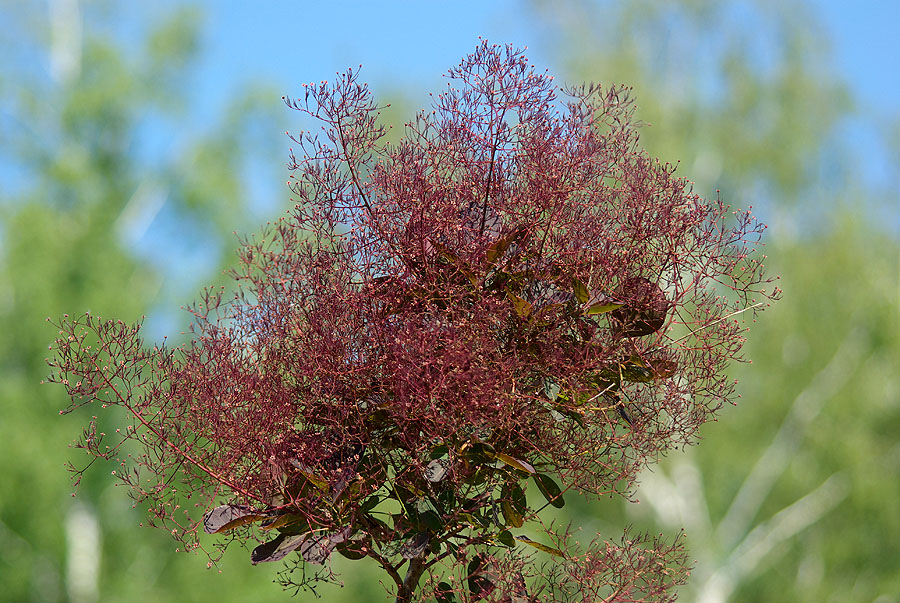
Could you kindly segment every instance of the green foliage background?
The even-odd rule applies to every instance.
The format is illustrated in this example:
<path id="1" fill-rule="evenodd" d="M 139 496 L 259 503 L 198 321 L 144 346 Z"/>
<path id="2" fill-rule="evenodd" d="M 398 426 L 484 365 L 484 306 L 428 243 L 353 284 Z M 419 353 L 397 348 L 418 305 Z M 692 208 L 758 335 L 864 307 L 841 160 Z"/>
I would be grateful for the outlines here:
<path id="1" fill-rule="evenodd" d="M 673 535 L 684 526 L 696 570 L 681 596 L 687 601 L 898 601 L 900 430 L 900 249 L 897 238 L 897 190 L 874 190 L 855 175 L 867 157 L 840 138 L 841 121 L 858 114 L 851 92 L 835 76 L 813 14 L 797 3 L 757 3 L 736 19 L 733 3 L 640 1 L 620 4 L 530 2 L 517 18 L 545 24 L 546 48 L 556 48 L 561 80 L 621 81 L 634 85 L 647 149 L 664 160 L 677 161 L 702 196 L 721 194 L 736 207 L 757 206 L 757 214 L 772 226 L 767 244 L 773 273 L 781 274 L 784 298 L 753 325 L 745 352 L 754 363 L 734 367 L 743 401 L 704 429 L 702 444 L 669 457 L 645 476 L 635 504 L 584 505 L 572 497 L 563 519 L 615 539 L 624 525 Z M 91 410 L 59 418 L 56 412 L 66 405 L 61 389 L 40 385 L 52 332 L 45 317 L 86 311 L 129 321 L 189 302 L 202 286 L 222 281 L 221 270 L 233 258 L 234 230 L 250 231 L 288 206 L 287 192 L 278 192 L 262 212 L 253 203 L 247 165 L 270 165 L 273 182 L 283 181 L 286 111 L 275 102 L 283 91 L 249 90 L 199 130 L 186 123 L 189 84 L 204 22 L 201 13 L 186 7 L 140 29 L 140 43 L 126 53 L 109 33 L 124 14 L 111 2 L 93 18 L 104 27 L 86 28 L 80 68 L 45 76 L 20 67 L 51 48 L 41 12 L 10 3 L 0 6 L 6 28 L 0 77 L 0 160 L 17 185 L 0 185 L 0 569 L 0 601 L 274 601 L 288 598 L 272 581 L 277 568 L 249 566 L 247 553 L 232 548 L 216 571 L 201 556 L 177 554 L 165 533 L 136 526 L 144 517 L 102 469 L 89 473 L 74 500 L 62 464 L 79 456 L 64 445 L 75 437 Z M 381 600 L 376 569 L 338 561 L 347 586 L 322 590 L 327 600 Z M 152 226 L 160 247 L 144 249 L 135 242 Z M 761 43 L 773 58 L 766 66 L 752 59 Z M 164 152 L 147 155 L 146 148 L 162 144 Z M 99 563 L 95 579 L 90 576 L 92 558 Z M 161 144 L 149 132 L 165 132 Z"/>

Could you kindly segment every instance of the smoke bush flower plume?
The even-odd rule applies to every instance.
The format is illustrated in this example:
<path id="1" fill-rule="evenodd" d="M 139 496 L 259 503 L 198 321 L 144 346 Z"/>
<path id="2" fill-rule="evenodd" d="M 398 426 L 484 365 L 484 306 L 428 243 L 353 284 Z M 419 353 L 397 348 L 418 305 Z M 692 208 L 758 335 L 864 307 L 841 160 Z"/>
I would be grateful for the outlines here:
<path id="1" fill-rule="evenodd" d="M 614 542 L 600 538 L 584 548 L 540 518 L 545 506 L 561 507 L 571 491 L 590 496 L 629 495 L 637 472 L 671 448 L 690 443 L 702 423 L 735 394 L 724 368 L 739 355 L 743 337 L 736 315 L 777 295 L 755 249 L 763 228 L 751 215 L 696 196 L 689 182 L 639 149 L 629 88 L 589 85 L 557 90 L 551 77 L 534 71 L 520 51 L 483 43 L 448 74 L 449 83 L 430 111 L 417 114 L 398 145 L 384 144 L 376 104 L 353 70 L 329 84 L 310 85 L 287 105 L 320 121 L 322 132 L 295 136 L 290 185 L 298 204 L 290 214 L 241 246 L 234 295 L 210 289 L 193 308 L 192 341 L 176 349 L 143 346 L 139 326 L 87 316 L 59 320 L 52 379 L 66 385 L 74 408 L 88 404 L 120 408 L 125 425 L 105 436 L 95 417 L 78 444 L 95 457 L 118 460 L 116 475 L 149 510 L 152 523 L 168 530 L 189 550 L 204 549 L 214 562 L 229 540 L 257 540 L 250 562 L 289 561 L 284 580 L 302 587 L 333 578 L 329 558 L 336 552 L 351 559 L 371 558 L 387 573 L 395 600 L 481 601 L 634 601 L 671 599 L 688 572 L 680 535 L 670 542 L 627 534 Z"/>

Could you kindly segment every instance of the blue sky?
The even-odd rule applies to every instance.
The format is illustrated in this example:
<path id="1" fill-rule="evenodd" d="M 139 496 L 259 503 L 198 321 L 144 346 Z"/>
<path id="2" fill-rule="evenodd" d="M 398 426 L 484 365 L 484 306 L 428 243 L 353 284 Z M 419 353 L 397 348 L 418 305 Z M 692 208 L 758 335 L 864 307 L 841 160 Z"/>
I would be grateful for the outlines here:
<path id="1" fill-rule="evenodd" d="M 200 58 L 190 94 L 194 100 L 195 125 L 208 125 L 228 99 L 254 81 L 270 85 L 276 105 L 281 94 L 300 94 L 300 83 L 333 78 L 336 72 L 363 63 L 363 76 L 378 93 L 401 89 L 417 107 L 428 105 L 427 92 L 439 87 L 444 71 L 475 47 L 479 37 L 528 48 L 528 57 L 538 66 L 560 75 L 564 70 L 540 29 L 541 22 L 523 8 L 527 3 L 510 0 L 438 2 L 367 2 L 343 0 L 324 2 L 247 2 L 243 0 L 198 0 L 205 14 Z M 896 0 L 806 0 L 812 15 L 819 20 L 831 45 L 833 68 L 856 95 L 861 116 L 853 136 L 858 137 L 860 149 L 867 148 L 882 125 L 900 119 L 900 37 L 895 30 L 900 24 L 900 1 Z M 30 23 L 79 18 L 79 13 L 104 12 L 104 3 L 79 0 L 48 0 L 25 9 Z M 120 18 L 110 24 L 123 41 L 138 39 L 135 31 L 142 23 L 155 21 L 181 0 L 165 0 L 144 6 L 123 4 L 120 14 L 129 16 L 124 27 Z M 779 0 L 761 0 L 755 3 L 738 1 L 735 5 L 779 7 Z M 1 12 L 23 10 L 13 2 Z M 616 0 L 596 0 L 596 5 L 614 5 Z M 295 118 L 285 111 L 285 125 Z M 86 19 L 87 28 L 97 26 L 94 20 Z M 23 59 L 14 54 L 5 60 Z M 759 36 L 765 45 L 766 31 Z M 552 6 L 567 6 L 563 0 Z"/>
<path id="2" fill-rule="evenodd" d="M 900 36 L 897 31 L 900 26 L 900 2 L 893 0 L 848 2 L 836 0 L 820 0 L 812 3 L 831 38 L 835 64 L 839 73 L 852 85 L 860 100 L 864 109 L 879 114 L 900 112 Z"/>
<path id="3" fill-rule="evenodd" d="M 537 66 L 558 74 L 564 70 L 554 49 L 545 47 L 548 39 L 540 30 L 540 22 L 521 9 L 526 3 L 509 0 L 441 2 L 356 2 L 337 0 L 329 2 L 257 3 L 232 0 L 207 5 L 202 59 L 196 95 L 207 106 L 223 102 L 249 80 L 263 80 L 281 94 L 300 94 L 300 83 L 334 78 L 335 72 L 363 64 L 362 78 L 371 84 L 378 98 L 393 90 L 402 90 L 416 108 L 428 106 L 427 92 L 440 87 L 443 73 L 477 45 L 479 35 L 493 42 L 528 47 L 527 55 Z M 859 113 L 844 129 L 860 161 L 858 170 L 869 183 L 882 188 L 896 184 L 898 170 L 884 150 L 881 131 L 900 120 L 900 59 L 900 0 L 863 1 L 811 0 L 806 2 L 830 44 L 833 68 L 855 94 Z M 297 117 L 285 112 L 285 128 L 298 128 Z M 778 7 L 777 0 L 762 0 L 761 6 Z M 597 4 L 610 4 L 613 0 L 597 0 Z"/>
<path id="4" fill-rule="evenodd" d="M 529 57 L 540 66 L 553 68 L 551 52 L 544 52 L 534 23 L 522 17 L 518 2 L 499 0 L 492 2 L 459 1 L 452 3 L 426 2 L 351 2 L 344 0 L 321 3 L 249 3 L 233 0 L 210 5 L 207 15 L 205 69 L 201 87 L 219 95 L 249 76 L 263 78 L 288 92 L 297 89 L 300 82 L 331 78 L 336 71 L 363 63 L 366 75 L 374 85 L 387 82 L 428 90 L 438 81 L 441 74 L 475 46 L 478 36 L 529 47 Z M 900 23 L 900 2 L 867 0 L 852 2 L 833 0 L 816 0 L 808 2 L 831 40 L 835 65 L 840 74 L 853 86 L 865 108 L 882 114 L 900 110 L 900 38 L 896 30 Z"/>
<path id="5" fill-rule="evenodd" d="M 227 100 L 248 87 L 249 82 L 266 83 L 273 91 L 273 104 L 279 105 L 278 96 L 300 94 L 300 83 L 334 78 L 335 72 L 363 63 L 363 77 L 383 99 L 384 93 L 399 90 L 417 107 L 428 106 L 427 92 L 440 87 L 442 74 L 476 46 L 479 37 L 528 48 L 527 55 L 537 66 L 560 75 L 564 70 L 540 25 L 527 3 L 510 0 L 438 2 L 367 2 L 343 0 L 324 2 L 247 2 L 243 0 L 198 0 L 203 10 L 201 53 L 190 92 L 194 113 L 191 123 L 197 127 L 210 126 Z M 806 0 L 812 15 L 819 20 L 831 47 L 833 68 L 855 94 L 860 112 L 850 133 L 861 152 L 871 148 L 884 124 L 900 120 L 900 37 L 895 30 L 900 24 L 900 0 L 846 2 L 841 0 Z M 127 24 L 116 18 L 111 24 L 122 41 L 138 39 L 134 32 L 144 23 L 156 20 L 182 0 L 167 0 L 139 7 L 125 4 L 120 12 Z M 38 23 L 54 13 L 65 19 L 78 18 L 78 8 L 71 16 L 62 8 L 81 5 L 81 12 L 104 12 L 104 3 L 79 0 L 48 0 L 43 9 L 31 5 L 31 20 Z M 779 0 L 761 0 L 757 2 L 739 1 L 732 5 L 780 7 Z M 284 109 L 284 127 L 296 128 L 296 116 Z M 882 178 L 890 166 L 868 168 L 874 178 Z M 595 0 L 596 5 L 614 5 L 619 0 Z M 760 32 L 760 43 L 765 46 L 767 32 Z M 89 18 L 86 27 L 97 26 Z M 564 0 L 552 6 L 567 6 Z"/>

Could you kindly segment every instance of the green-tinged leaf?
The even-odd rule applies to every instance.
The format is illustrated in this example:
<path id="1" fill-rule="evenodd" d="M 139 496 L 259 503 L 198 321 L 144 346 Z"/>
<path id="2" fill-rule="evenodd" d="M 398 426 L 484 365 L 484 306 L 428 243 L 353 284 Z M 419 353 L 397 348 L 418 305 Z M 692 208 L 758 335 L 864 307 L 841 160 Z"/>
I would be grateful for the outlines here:
<path id="1" fill-rule="evenodd" d="M 484 442 L 474 442 L 467 445 L 464 450 L 466 457 L 471 461 L 477 464 L 491 463 L 496 459 L 497 454 L 493 446 Z"/>
<path id="2" fill-rule="evenodd" d="M 410 516 L 417 514 L 416 503 L 417 499 L 421 497 L 424 493 L 413 491 L 414 486 L 407 483 L 402 486 L 398 484 L 394 484 L 394 492 L 398 500 Z"/>
<path id="3" fill-rule="evenodd" d="M 664 379 L 673 375 L 677 370 L 677 363 L 666 360 L 657 360 L 649 362 L 637 355 L 633 355 L 627 360 L 618 364 L 619 371 L 622 379 L 627 381 L 636 382 L 649 382 L 655 380 Z"/>
<path id="4" fill-rule="evenodd" d="M 554 480 L 545 474 L 535 473 L 532 476 L 538 488 L 548 502 L 553 506 L 557 508 L 562 508 L 565 503 L 562 497 L 561 490 Z"/>
<path id="5" fill-rule="evenodd" d="M 437 495 L 437 500 L 443 512 L 453 508 L 456 506 L 456 498 L 454 489 L 449 488 L 439 492 Z"/>
<path id="6" fill-rule="evenodd" d="M 525 493 L 521 486 L 517 483 L 510 489 L 508 499 L 513 504 L 516 511 L 520 514 L 524 516 L 527 508 L 527 502 Z"/>
<path id="7" fill-rule="evenodd" d="M 442 519 L 433 511 L 427 510 L 419 514 L 419 523 L 424 527 L 434 533 L 438 533 L 442 530 L 444 525 Z"/>
<path id="8" fill-rule="evenodd" d="M 507 291 L 507 295 L 511 302 L 516 313 L 524 320 L 528 320 L 532 313 L 533 307 L 529 302 L 508 290 Z"/>
<path id="9" fill-rule="evenodd" d="M 267 513 L 252 510 L 250 507 L 239 505 L 224 505 L 213 508 L 204 515 L 203 520 L 204 532 L 211 534 L 218 533 L 230 530 L 240 526 L 266 519 L 270 517 Z"/>
<path id="10" fill-rule="evenodd" d="M 404 508 L 405 513 L 391 513 L 390 516 L 394 531 L 397 532 L 406 532 L 414 528 L 418 522 L 418 512 L 414 507 L 410 510 L 409 508 Z"/>
<path id="11" fill-rule="evenodd" d="M 311 483 L 323 493 L 327 493 L 329 490 L 329 484 L 327 480 L 317 475 L 311 471 L 305 468 L 298 468 L 296 469 Z"/>
<path id="12" fill-rule="evenodd" d="M 422 498 L 428 494 L 416 484 L 410 482 L 406 482 L 406 488 L 417 498 Z"/>
<path id="13" fill-rule="evenodd" d="M 599 373 L 592 375 L 589 379 L 599 390 L 599 392 L 613 392 L 618 390 L 620 386 L 620 374 L 612 369 L 606 368 Z"/>
<path id="14" fill-rule="evenodd" d="M 623 304 L 615 303 L 599 303 L 590 306 L 585 313 L 587 315 L 598 315 L 607 313 L 615 310 L 623 306 Z"/>
<path id="15" fill-rule="evenodd" d="M 582 412 L 563 406 L 557 406 L 551 409 L 551 414 L 557 422 L 562 422 L 569 418 L 581 427 L 585 427 L 584 416 Z"/>
<path id="16" fill-rule="evenodd" d="M 474 464 L 479 465 L 477 471 L 466 479 L 465 482 L 470 485 L 475 486 L 481 485 L 501 471 L 493 466 L 494 460 L 491 460 L 484 457 L 479 457 L 476 459 L 471 459 Z"/>
<path id="17" fill-rule="evenodd" d="M 578 302 L 583 304 L 588 302 L 589 296 L 589 292 L 586 286 L 579 280 L 573 277 L 572 282 L 573 290 L 573 294 L 578 301 Z"/>
<path id="18" fill-rule="evenodd" d="M 577 400 L 573 399 L 573 395 L 569 392 L 564 391 L 560 390 L 557 395 L 552 401 L 556 402 L 559 404 L 567 407 L 576 406 L 580 404 Z"/>
<path id="19" fill-rule="evenodd" d="M 456 598 L 452 586 L 445 582 L 440 582 L 434 592 L 437 603 L 456 603 Z"/>
<path id="20" fill-rule="evenodd" d="M 488 268 L 492 268 L 503 255 L 514 241 L 521 237 L 526 232 L 526 228 L 520 228 L 493 242 L 486 252 L 486 260 Z"/>
<path id="21" fill-rule="evenodd" d="M 526 462 L 503 453 L 497 453 L 496 458 L 515 469 L 531 474 L 535 474 L 536 472 L 533 466 Z"/>
<path id="22" fill-rule="evenodd" d="M 374 491 L 385 482 L 387 471 L 381 462 L 371 455 L 367 455 L 360 463 L 356 471 L 362 477 L 362 481 L 354 480 L 354 483 L 359 484 L 370 491 Z"/>
<path id="23" fill-rule="evenodd" d="M 524 524 L 524 519 L 521 513 L 516 509 L 514 504 L 506 499 L 501 502 L 501 509 L 505 522 L 509 525 L 516 528 L 521 528 Z"/>
<path id="24" fill-rule="evenodd" d="M 447 444 L 442 444 L 432 449 L 430 456 L 431 459 L 438 459 L 449 454 L 449 448 Z"/>
<path id="25" fill-rule="evenodd" d="M 289 513 L 285 513 L 272 518 L 259 526 L 263 530 L 270 530 L 277 529 L 283 533 L 291 533 L 298 534 L 309 529 L 308 523 L 305 518 L 298 514 Z M 302 531 L 294 531 L 294 529 L 299 529 L 302 528 Z M 290 530 L 287 528 L 293 528 Z"/>
<path id="26" fill-rule="evenodd" d="M 511 548 L 515 546 L 515 539 L 511 533 L 507 530 L 502 530 L 496 537 L 499 542 L 505 546 Z"/>
<path id="27" fill-rule="evenodd" d="M 633 382 L 649 382 L 655 379 L 656 375 L 653 372 L 640 357 L 635 356 L 630 359 L 620 363 L 618 366 L 620 375 L 622 380 Z"/>
<path id="28" fill-rule="evenodd" d="M 457 515 L 464 520 L 472 526 L 478 528 L 488 527 L 491 523 L 472 513 L 466 512 L 461 512 Z"/>
<path id="29" fill-rule="evenodd" d="M 526 536 L 517 536 L 516 539 L 517 540 L 535 548 L 542 551 L 546 552 L 559 557 L 565 557 L 561 550 L 555 548 L 532 540 Z"/>

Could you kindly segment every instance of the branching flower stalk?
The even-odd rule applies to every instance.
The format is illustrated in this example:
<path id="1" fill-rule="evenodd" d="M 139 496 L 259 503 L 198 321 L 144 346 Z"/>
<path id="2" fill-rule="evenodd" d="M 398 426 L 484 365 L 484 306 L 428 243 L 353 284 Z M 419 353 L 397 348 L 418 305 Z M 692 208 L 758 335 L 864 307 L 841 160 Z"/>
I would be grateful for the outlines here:
<path id="1" fill-rule="evenodd" d="M 118 460 L 117 476 L 138 500 L 148 502 L 152 522 L 168 530 L 191 551 L 210 541 L 199 533 L 232 532 L 232 540 L 258 540 L 252 563 L 290 560 L 305 571 L 300 587 L 331 576 L 328 560 L 334 551 L 351 559 L 371 558 L 389 575 L 397 602 L 431 598 L 441 601 L 638 601 L 671 599 L 688 572 L 680 535 L 672 542 L 626 535 L 619 543 L 599 539 L 579 552 L 567 534 L 540 520 L 546 506 L 561 507 L 570 490 L 593 497 L 630 494 L 637 471 L 669 450 L 692 442 L 700 425 L 735 394 L 724 368 L 739 357 L 744 331 L 735 317 L 777 295 L 755 249 L 764 228 L 747 212 L 732 212 L 720 201 L 703 201 L 670 165 L 653 160 L 639 147 L 629 88 L 588 85 L 558 90 L 549 75 L 536 73 L 519 51 L 483 44 L 449 73 L 449 87 L 435 97 L 433 110 L 416 115 L 399 145 L 384 144 L 375 101 L 352 70 L 332 84 L 307 85 L 301 99 L 286 99 L 288 106 L 320 120 L 322 132 L 295 136 L 290 185 L 298 204 L 289 215 L 243 244 L 235 271 L 236 291 L 208 290 L 193 311 L 192 340 L 178 349 L 144 347 L 139 327 L 87 316 L 59 320 L 52 379 L 66 385 L 73 404 L 123 407 L 125 425 L 108 438 L 93 420 L 78 444 L 94 457 Z M 527 525 L 545 536 L 533 541 L 523 530 Z"/>

